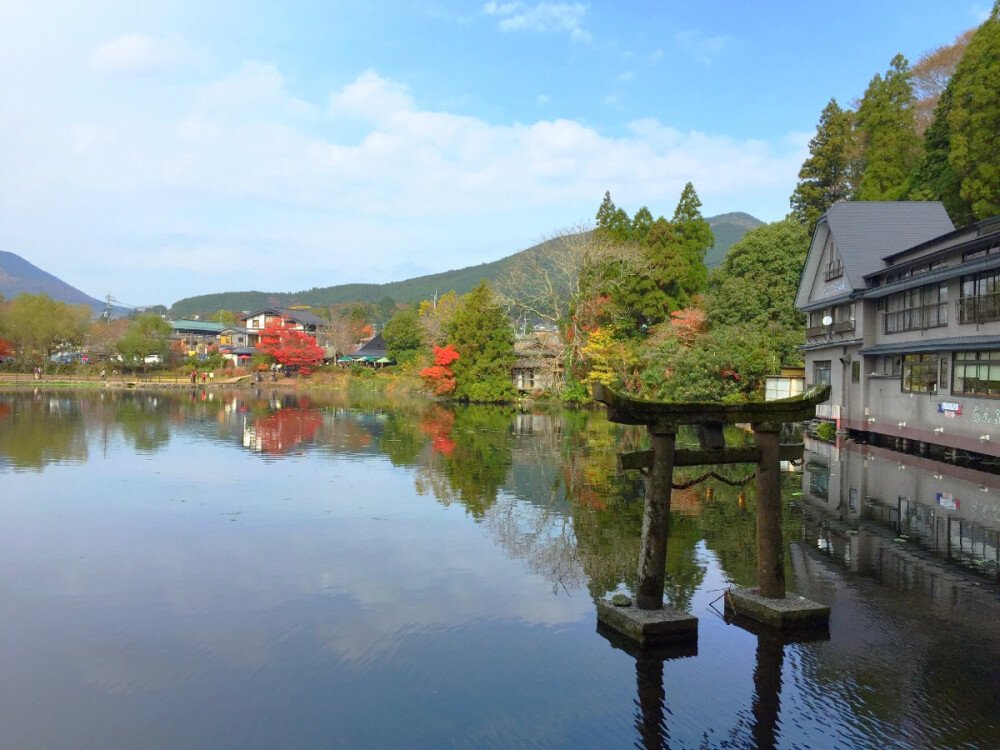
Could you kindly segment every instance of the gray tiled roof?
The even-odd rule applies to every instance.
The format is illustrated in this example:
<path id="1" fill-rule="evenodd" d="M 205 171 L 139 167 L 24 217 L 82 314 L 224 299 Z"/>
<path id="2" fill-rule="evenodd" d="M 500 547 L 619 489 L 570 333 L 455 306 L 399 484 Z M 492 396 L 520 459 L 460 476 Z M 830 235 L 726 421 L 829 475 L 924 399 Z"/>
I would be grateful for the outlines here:
<path id="1" fill-rule="evenodd" d="M 376 334 L 352 354 L 355 356 L 384 356 L 386 353 L 386 343 L 381 334 Z"/>
<path id="2" fill-rule="evenodd" d="M 966 336 L 879 344 L 862 348 L 859 353 L 863 355 L 878 355 L 936 351 L 967 351 L 979 349 L 1000 349 L 1000 335 L 977 335 Z"/>
<path id="3" fill-rule="evenodd" d="M 942 204 L 937 201 L 838 201 L 819 220 L 826 221 L 834 238 L 851 288 L 856 290 L 866 288 L 864 277 L 885 267 L 884 258 L 955 230 Z"/>

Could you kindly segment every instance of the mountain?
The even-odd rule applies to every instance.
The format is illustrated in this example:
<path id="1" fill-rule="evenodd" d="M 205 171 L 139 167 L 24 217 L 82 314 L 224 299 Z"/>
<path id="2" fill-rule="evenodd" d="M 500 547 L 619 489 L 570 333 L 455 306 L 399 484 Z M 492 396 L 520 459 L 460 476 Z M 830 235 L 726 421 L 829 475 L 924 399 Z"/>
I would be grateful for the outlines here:
<path id="1" fill-rule="evenodd" d="M 764 223 L 751 215 L 741 212 L 732 212 L 708 218 L 715 240 L 713 247 L 706 251 L 705 264 L 709 271 L 721 264 L 730 246 L 739 240 L 750 229 L 760 226 Z"/>
<path id="2" fill-rule="evenodd" d="M 49 273 L 40 269 L 14 253 L 0 251 L 0 296 L 6 299 L 11 299 L 21 292 L 26 292 L 34 294 L 43 293 L 53 299 L 71 304 L 85 304 L 91 306 L 96 313 L 104 310 L 105 303 L 89 296 Z"/>
<path id="3" fill-rule="evenodd" d="M 482 278 L 493 284 L 525 253 L 545 253 L 545 242 L 496 261 L 402 281 L 379 284 L 353 283 L 312 289 L 291 293 L 273 293 L 254 291 L 218 293 L 180 299 L 172 305 L 169 313 L 177 317 L 206 316 L 221 310 L 245 311 L 270 306 L 304 305 L 318 307 L 358 302 L 375 303 L 388 296 L 398 303 L 408 303 L 432 298 L 435 294 L 453 290 L 460 295 L 469 292 Z M 707 218 L 715 238 L 715 244 L 706 253 L 705 264 L 709 270 L 720 264 L 731 245 L 740 239 L 747 230 L 764 223 L 749 214 L 737 212 Z"/>

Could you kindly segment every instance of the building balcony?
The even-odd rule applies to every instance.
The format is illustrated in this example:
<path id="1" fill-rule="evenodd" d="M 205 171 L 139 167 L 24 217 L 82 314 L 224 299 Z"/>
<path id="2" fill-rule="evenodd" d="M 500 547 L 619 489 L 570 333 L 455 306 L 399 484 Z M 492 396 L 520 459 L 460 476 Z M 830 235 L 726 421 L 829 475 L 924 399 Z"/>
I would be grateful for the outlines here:
<path id="1" fill-rule="evenodd" d="M 955 302 L 959 324 L 974 324 L 1000 321 L 1000 293 L 991 293 L 989 294 L 965 297 Z"/>
<path id="2" fill-rule="evenodd" d="M 855 331 L 856 326 L 855 319 L 834 322 L 829 326 L 814 326 L 806 328 L 806 334 L 807 338 L 817 338 L 828 334 L 845 333 Z"/>

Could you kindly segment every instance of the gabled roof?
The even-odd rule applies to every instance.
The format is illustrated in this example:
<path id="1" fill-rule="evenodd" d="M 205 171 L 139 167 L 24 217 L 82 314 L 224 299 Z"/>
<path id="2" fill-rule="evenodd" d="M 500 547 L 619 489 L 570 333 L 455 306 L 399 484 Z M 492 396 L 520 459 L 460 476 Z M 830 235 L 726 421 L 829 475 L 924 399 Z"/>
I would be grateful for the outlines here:
<path id="1" fill-rule="evenodd" d="M 851 288 L 856 290 L 866 288 L 864 277 L 886 267 L 885 259 L 907 249 L 954 231 L 954 227 L 941 202 L 937 201 L 838 201 L 820 219 L 818 223 L 826 222 L 835 243 Z"/>
<path id="2" fill-rule="evenodd" d="M 296 309 L 273 307 L 264 307 L 241 316 L 240 319 L 245 321 L 250 318 L 264 313 L 268 313 L 286 318 L 304 325 L 323 326 L 327 325 L 328 322 L 308 311 Z"/>
<path id="3" fill-rule="evenodd" d="M 386 355 L 386 343 L 381 334 L 376 334 L 351 355 L 355 357 L 364 356 L 372 356 L 378 357 Z"/>

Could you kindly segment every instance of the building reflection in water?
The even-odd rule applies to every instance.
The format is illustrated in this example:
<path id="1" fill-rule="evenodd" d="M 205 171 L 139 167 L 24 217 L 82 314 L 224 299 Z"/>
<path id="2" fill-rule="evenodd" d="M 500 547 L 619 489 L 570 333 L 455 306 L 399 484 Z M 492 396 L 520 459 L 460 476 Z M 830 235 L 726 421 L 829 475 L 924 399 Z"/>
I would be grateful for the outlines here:
<path id="1" fill-rule="evenodd" d="M 869 445 L 846 442 L 833 445 L 807 439 L 803 478 L 804 530 L 809 541 L 854 572 L 873 575 L 882 580 L 899 577 L 898 584 L 935 586 L 937 568 L 927 563 L 942 560 L 990 580 L 1000 583 L 1000 475 Z"/>

